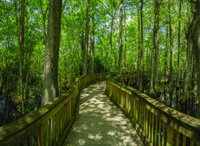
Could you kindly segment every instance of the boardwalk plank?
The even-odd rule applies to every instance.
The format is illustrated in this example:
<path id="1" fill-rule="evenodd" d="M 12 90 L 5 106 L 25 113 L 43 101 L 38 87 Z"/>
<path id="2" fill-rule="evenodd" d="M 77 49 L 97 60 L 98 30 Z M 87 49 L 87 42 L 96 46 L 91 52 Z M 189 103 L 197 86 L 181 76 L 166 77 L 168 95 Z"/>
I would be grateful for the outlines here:
<path id="1" fill-rule="evenodd" d="M 64 142 L 64 146 L 121 146 L 141 146 L 143 145 L 141 140 L 132 126 L 130 122 L 123 114 L 109 99 L 104 93 L 105 89 L 105 82 L 99 82 L 101 83 L 94 84 L 83 90 L 81 94 L 81 101 L 80 107 L 79 114 L 71 130 L 69 135 Z"/>

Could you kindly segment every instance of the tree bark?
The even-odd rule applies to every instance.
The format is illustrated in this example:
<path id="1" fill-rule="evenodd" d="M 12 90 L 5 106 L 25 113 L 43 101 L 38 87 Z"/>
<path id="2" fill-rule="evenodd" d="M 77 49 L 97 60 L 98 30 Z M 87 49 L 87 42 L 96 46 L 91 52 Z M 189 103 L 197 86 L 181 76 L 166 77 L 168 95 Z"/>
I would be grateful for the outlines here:
<path id="1" fill-rule="evenodd" d="M 167 92 L 168 84 L 167 86 L 168 80 L 168 74 L 167 76 L 168 72 L 168 52 L 169 44 L 168 46 L 169 42 L 168 44 L 169 37 L 168 39 L 169 35 L 169 28 L 167 23 L 166 28 L 166 35 L 165 46 L 165 50 L 164 65 L 164 83 L 165 81 L 164 88 L 164 100 L 167 101 Z"/>
<path id="2" fill-rule="evenodd" d="M 124 1 L 122 0 L 120 2 L 120 18 L 119 22 L 120 20 L 119 25 L 119 51 L 118 66 L 119 71 L 121 74 L 122 60 L 123 46 L 123 41 L 122 37 L 123 33 L 123 15 Z"/>
<path id="3" fill-rule="evenodd" d="M 114 14 L 112 13 L 111 23 L 111 27 L 110 38 L 110 48 L 112 52 L 114 55 L 114 66 L 117 67 L 117 54 L 115 49 L 113 49 L 113 32 L 114 18 Z"/>
<path id="4" fill-rule="evenodd" d="M 83 52 L 83 58 L 84 56 L 83 61 L 83 75 L 87 75 L 87 68 L 88 70 L 87 63 L 87 54 L 89 43 L 89 29 L 90 15 L 90 0 L 87 0 L 86 7 L 86 20 L 85 35 L 85 46 Z"/>
<path id="5" fill-rule="evenodd" d="M 139 39 L 138 42 L 139 42 L 138 49 L 138 61 L 137 66 L 138 64 L 137 69 L 137 86 L 141 91 L 142 89 L 142 85 L 143 69 L 143 0 L 140 1 L 140 4 L 141 2 L 140 7 L 138 11 L 138 34 L 139 32 L 138 39 Z"/>
<path id="6" fill-rule="evenodd" d="M 42 105 L 45 105 L 59 94 L 58 91 L 58 63 L 59 53 L 60 41 L 61 21 L 61 14 L 62 4 L 62 0 L 49 0 L 48 21 L 47 35 L 46 48 L 45 58 L 44 69 L 43 90 Z"/>
<path id="7" fill-rule="evenodd" d="M 155 15 L 154 18 L 154 27 L 153 32 L 154 36 L 153 37 L 153 46 L 151 59 L 152 61 L 151 67 L 151 71 L 150 88 L 150 95 L 155 96 L 157 86 L 158 74 L 158 69 L 159 53 L 159 15 L 160 7 L 160 3 L 159 1 L 161 0 L 155 0 L 154 15 Z"/>
<path id="8" fill-rule="evenodd" d="M 43 10 L 43 0 L 39 0 L 40 10 L 41 8 L 40 12 L 41 10 L 42 20 L 43 29 L 44 41 L 44 46 L 46 43 L 47 34 L 46 29 L 46 17 L 48 9 L 48 8 L 47 6 L 45 10 Z"/>
<path id="9" fill-rule="evenodd" d="M 22 100 L 21 105 L 22 103 L 21 108 L 21 114 L 24 115 L 25 113 L 25 104 L 24 106 L 25 98 L 23 86 L 25 81 L 25 76 L 24 72 L 25 74 L 24 67 L 24 42 L 25 38 L 24 40 L 25 32 L 25 2 L 27 1 L 23 0 L 20 0 L 20 12 L 19 19 L 18 23 L 19 21 L 18 27 L 19 35 L 18 39 L 19 37 L 19 79 L 18 77 L 20 91 L 21 99 Z"/>
<path id="10" fill-rule="evenodd" d="M 124 6 L 124 48 L 123 59 L 123 63 L 126 70 L 127 68 L 127 54 L 126 56 L 127 52 L 127 37 L 126 24 L 126 18 L 127 20 L 126 15 L 126 11 Z"/>
<path id="11" fill-rule="evenodd" d="M 91 58 L 90 63 L 90 73 L 93 74 L 94 74 L 94 64 L 95 50 L 95 20 L 94 13 L 93 11 L 92 22 L 92 28 L 91 43 L 91 47 L 90 54 Z"/>
<path id="12" fill-rule="evenodd" d="M 80 75 L 83 75 L 83 69 L 84 55 L 85 42 L 84 37 L 85 39 L 84 33 L 85 32 L 83 32 L 80 39 L 81 53 L 81 64 L 82 62 L 81 67 Z"/>
<path id="13" fill-rule="evenodd" d="M 181 68 L 182 63 L 181 60 L 182 53 L 181 48 L 181 20 L 182 4 L 182 0 L 180 0 L 179 5 L 179 12 L 178 16 L 179 14 L 178 19 L 179 17 L 178 26 L 178 52 L 177 67 L 177 75 L 176 79 L 177 77 L 176 82 L 176 108 L 179 109 L 179 103 L 178 101 L 180 97 L 181 92 L 180 91 L 180 84 Z"/>
<path id="14" fill-rule="evenodd" d="M 172 25 L 171 10 L 171 1 L 168 3 L 169 17 L 168 21 L 169 25 L 169 31 L 170 47 L 170 68 L 169 83 L 169 87 L 167 88 L 169 88 L 168 92 L 169 90 L 170 104 L 169 106 L 172 107 L 172 103 L 173 91 L 173 73 L 174 75 L 173 71 L 174 73 L 173 58 L 173 48 L 174 50 L 173 45 L 173 38 L 172 34 L 173 35 L 172 29 Z"/>

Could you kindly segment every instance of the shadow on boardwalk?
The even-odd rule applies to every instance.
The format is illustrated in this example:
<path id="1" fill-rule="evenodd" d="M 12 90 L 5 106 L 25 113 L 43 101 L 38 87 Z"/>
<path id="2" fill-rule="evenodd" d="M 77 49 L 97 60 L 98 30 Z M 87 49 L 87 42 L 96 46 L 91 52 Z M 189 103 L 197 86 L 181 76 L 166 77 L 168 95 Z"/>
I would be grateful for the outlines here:
<path id="1" fill-rule="evenodd" d="M 72 129 L 64 143 L 64 146 L 139 146 L 143 145 L 137 133 L 133 128 L 130 122 L 123 114 L 109 99 L 104 93 L 105 89 L 105 82 L 101 82 L 90 86 L 82 91 L 81 96 L 80 107 L 79 114 L 72 128 Z"/>

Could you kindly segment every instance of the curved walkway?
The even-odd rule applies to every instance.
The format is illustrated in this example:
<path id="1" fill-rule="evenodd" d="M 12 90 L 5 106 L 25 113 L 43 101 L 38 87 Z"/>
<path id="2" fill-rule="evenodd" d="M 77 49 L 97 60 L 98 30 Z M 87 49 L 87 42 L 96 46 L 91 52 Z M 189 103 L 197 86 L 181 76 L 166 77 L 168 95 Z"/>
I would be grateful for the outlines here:
<path id="1" fill-rule="evenodd" d="M 104 93 L 105 89 L 105 82 L 99 82 L 99 83 L 91 85 L 83 90 L 81 94 L 80 108 L 78 117 L 77 118 L 67 138 L 64 143 L 64 146 L 141 146 L 143 145 L 141 140 L 137 134 L 129 120 L 125 117 L 121 111 L 114 105 Z"/>

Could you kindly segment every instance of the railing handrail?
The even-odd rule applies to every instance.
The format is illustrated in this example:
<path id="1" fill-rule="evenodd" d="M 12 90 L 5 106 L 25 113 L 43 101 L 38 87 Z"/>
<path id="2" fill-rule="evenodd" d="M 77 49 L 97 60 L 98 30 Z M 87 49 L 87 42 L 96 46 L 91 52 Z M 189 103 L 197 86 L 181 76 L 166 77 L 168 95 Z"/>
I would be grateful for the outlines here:
<path id="1" fill-rule="evenodd" d="M 130 90 L 134 94 L 140 97 L 149 105 L 159 110 L 164 114 L 169 117 L 181 122 L 183 126 L 186 126 L 194 128 L 199 128 L 200 131 L 200 119 L 190 116 L 174 109 L 165 105 L 157 100 L 152 98 L 146 94 L 132 87 L 128 86 L 125 85 L 121 83 L 117 83 L 116 81 L 109 79 L 111 81 L 115 83 L 120 85 L 122 88 Z"/>
<path id="2" fill-rule="evenodd" d="M 167 106 L 152 98 L 138 90 L 134 88 L 126 86 L 111 79 L 108 79 L 106 83 L 116 87 L 119 90 L 121 90 L 121 92 L 126 92 L 124 93 L 120 93 L 121 95 L 124 94 L 123 96 L 128 95 L 129 93 L 130 98 L 136 98 L 142 102 L 142 106 L 145 106 L 143 110 L 144 110 L 146 113 L 147 109 L 154 114 L 160 119 L 176 130 L 180 132 L 180 134 L 182 134 L 188 138 L 192 138 L 191 139 L 192 142 L 193 140 L 199 143 L 200 143 L 200 140 L 198 139 L 200 136 L 200 119 L 195 118 L 180 112 Z M 115 101 L 118 106 L 120 106 L 125 113 L 130 117 L 130 112 L 129 114 L 126 108 L 128 108 L 124 105 L 120 105 L 120 101 L 122 98 L 126 98 L 124 97 L 119 97 L 120 99 L 115 99 L 119 101 Z M 111 93 L 110 88 L 109 90 L 107 86 L 106 88 L 108 96 L 110 93 L 110 96 L 116 96 L 118 95 L 112 95 L 115 93 Z M 127 101 L 131 102 L 132 101 L 127 100 L 126 103 Z M 137 120 L 132 119 L 135 121 Z M 116 97 L 112 98 L 114 99 Z M 136 114 L 141 114 L 139 113 L 138 113 Z M 137 123 L 135 124 L 140 124 L 138 123 Z"/>
<path id="3" fill-rule="evenodd" d="M 14 144 L 17 145 L 27 145 L 31 140 L 37 145 L 43 145 L 43 141 L 42 143 L 39 139 L 42 137 L 32 136 L 34 132 L 34 130 L 39 130 L 38 134 L 42 134 L 42 128 L 44 127 L 39 127 L 46 123 L 51 123 L 51 126 L 56 123 L 52 122 L 52 115 L 56 115 L 65 105 L 66 107 L 63 112 L 69 113 L 70 116 L 67 115 L 65 121 L 62 121 L 64 117 L 61 117 L 60 121 L 59 121 L 63 127 L 64 128 L 70 124 L 64 125 L 67 124 L 62 122 L 69 121 L 67 122 L 73 123 L 70 121 L 73 121 L 75 117 L 74 110 L 75 110 L 79 107 L 76 104 L 81 89 L 85 87 L 96 80 L 101 80 L 106 78 L 108 74 L 106 73 L 101 73 L 97 74 L 94 74 L 86 76 L 83 76 L 76 80 L 73 86 L 64 94 L 63 94 L 46 105 L 42 107 L 37 110 L 32 112 L 25 116 L 19 119 L 1 127 L 0 128 L 0 145 L 3 146 Z M 48 143 L 56 143 L 54 142 L 50 142 L 48 141 Z M 57 129 L 58 131 L 63 129 Z M 42 140 L 46 142 L 47 141 L 47 140 Z M 69 100 L 70 102 L 68 106 L 68 104 Z M 59 141 L 57 144 L 60 143 Z M 48 135 L 47 138 L 49 138 Z"/>

